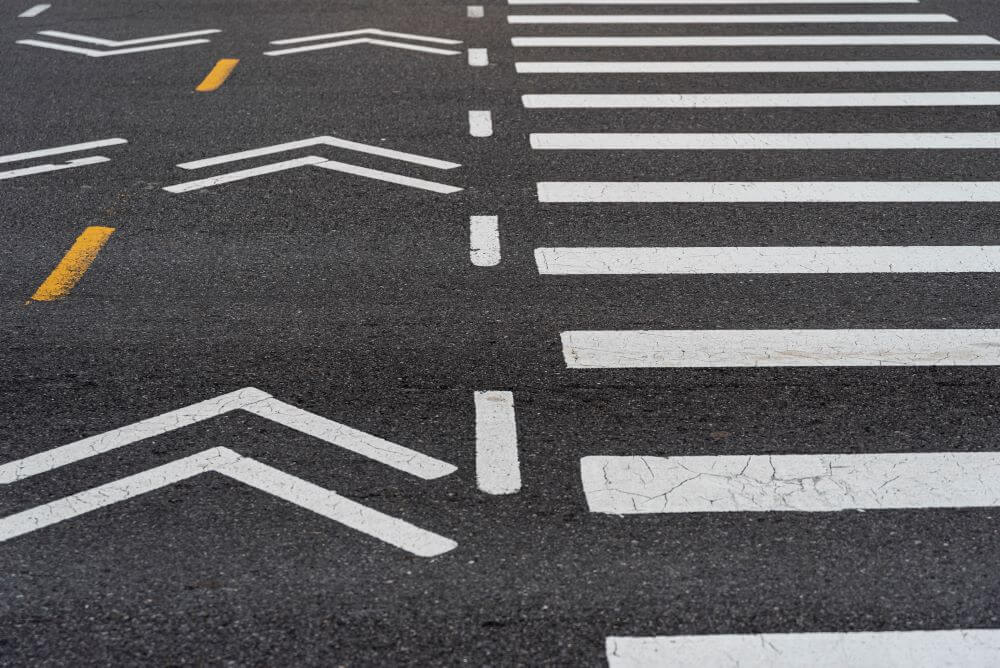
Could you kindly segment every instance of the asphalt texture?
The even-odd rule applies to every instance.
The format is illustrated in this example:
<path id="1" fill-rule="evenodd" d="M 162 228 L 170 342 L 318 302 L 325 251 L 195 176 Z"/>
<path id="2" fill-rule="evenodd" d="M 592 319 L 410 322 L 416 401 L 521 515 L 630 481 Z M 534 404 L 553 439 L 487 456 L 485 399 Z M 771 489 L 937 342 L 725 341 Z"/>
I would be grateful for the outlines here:
<path id="1" fill-rule="evenodd" d="M 529 132 L 991 131 L 1000 123 L 997 108 L 638 110 L 524 110 L 519 95 L 534 92 L 762 92 L 998 90 L 1000 75 L 988 73 L 641 75 L 515 75 L 519 60 L 993 58 L 996 47 L 692 49 L 512 49 L 512 35 L 953 33 L 1000 35 L 1000 15 L 992 2 L 930 1 L 897 9 L 852 6 L 849 10 L 948 12 L 961 22 L 947 25 L 507 26 L 507 5 L 491 0 L 482 19 L 467 19 L 465 4 L 439 1 L 60 1 L 36 18 L 17 18 L 27 0 L 0 9 L 0 155 L 119 136 L 129 143 L 95 150 L 111 162 L 0 182 L 0 455 L 7 462 L 246 386 L 456 465 L 458 472 L 431 482 L 417 479 L 250 414 L 226 415 L 0 488 L 0 514 L 6 515 L 221 445 L 459 542 L 458 548 L 434 559 L 418 558 L 310 512 L 212 473 L 0 543 L 0 663 L 7 665 L 187 664 L 362 665 L 603 665 L 605 636 L 1000 627 L 1000 513 L 996 509 L 609 516 L 588 513 L 578 473 L 581 456 L 996 451 L 1000 381 L 994 368 L 880 368 L 567 370 L 558 334 L 569 329 L 1000 327 L 998 274 L 711 276 L 539 276 L 531 253 L 539 246 L 999 244 L 997 206 L 990 204 L 850 205 L 538 205 L 534 182 L 554 180 L 992 180 L 1000 171 L 994 151 L 531 152 Z M 184 171 L 178 163 L 325 134 L 462 163 L 448 172 L 410 165 L 404 173 L 466 188 L 447 196 L 309 167 L 176 195 L 162 187 L 268 161 Z M 476 489 L 474 397 L 475 390 L 510 390 L 515 394 L 523 488 L 510 496 L 489 496 Z M 454 57 L 366 45 L 275 57 L 262 56 L 272 40 L 369 27 L 464 41 Z M 98 58 L 14 44 L 42 29 L 125 39 L 218 27 L 209 44 Z M 86 225 L 117 230 L 79 284 L 62 301 L 27 302 Z M 504 259 L 494 268 L 469 263 L 468 216 L 499 215 Z M 833 12 L 846 7 L 747 7 L 655 8 L 662 13 Z M 319 155 L 401 172 L 400 162 L 318 147 L 283 156 Z M 214 93 L 193 91 L 219 58 L 241 59 L 231 77 Z M 495 135 L 469 137 L 468 110 L 492 110 Z M 465 47 L 489 48 L 489 67 L 468 67 Z M 598 12 L 592 8 L 524 8 L 514 13 Z"/>

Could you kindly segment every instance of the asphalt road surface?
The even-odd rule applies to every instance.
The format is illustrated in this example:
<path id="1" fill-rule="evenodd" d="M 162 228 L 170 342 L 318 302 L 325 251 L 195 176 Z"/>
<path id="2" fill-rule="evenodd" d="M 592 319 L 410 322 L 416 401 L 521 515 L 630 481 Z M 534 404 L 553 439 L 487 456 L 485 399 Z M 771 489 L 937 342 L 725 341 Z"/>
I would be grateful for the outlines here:
<path id="1" fill-rule="evenodd" d="M 241 665 L 994 666 L 1000 664 L 1000 378 L 1000 11 L 987 0 L 896 2 L 501 2 L 343 0 L 5 1 L 0 6 L 0 657 L 2 665 Z"/>

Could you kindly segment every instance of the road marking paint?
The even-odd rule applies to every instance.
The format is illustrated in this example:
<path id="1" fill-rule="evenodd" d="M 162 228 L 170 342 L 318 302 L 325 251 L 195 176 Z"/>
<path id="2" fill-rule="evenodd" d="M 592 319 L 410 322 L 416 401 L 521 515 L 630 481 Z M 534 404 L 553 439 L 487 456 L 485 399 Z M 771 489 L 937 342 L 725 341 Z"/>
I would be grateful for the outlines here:
<path id="1" fill-rule="evenodd" d="M 467 5 L 467 18 L 483 18 L 485 14 L 483 5 Z"/>
<path id="2" fill-rule="evenodd" d="M 483 267 L 497 266 L 501 260 L 501 254 L 499 232 L 499 221 L 498 216 L 470 216 L 470 258 L 473 265 Z"/>
<path id="3" fill-rule="evenodd" d="M 483 67 L 489 65 L 488 49 L 484 48 L 470 48 L 468 51 L 468 65 L 476 67 Z"/>
<path id="4" fill-rule="evenodd" d="M 953 133 L 534 133 L 530 135 L 531 148 L 538 150 L 855 150 L 900 149 L 1000 149 L 1000 133 Z"/>
<path id="5" fill-rule="evenodd" d="M 664 202 L 681 203 L 782 203 L 786 202 L 809 203 L 918 202 L 1000 202 L 1000 181 L 975 182 L 971 181 L 927 182 L 916 181 L 898 182 L 874 181 L 852 182 L 845 181 L 811 182 L 541 182 L 537 184 L 539 201 L 558 203 Z"/>
<path id="6" fill-rule="evenodd" d="M 55 268 L 30 298 L 34 301 L 51 301 L 64 298 L 81 279 L 116 228 L 97 226 L 90 226 L 80 235 Z"/>
<path id="7" fill-rule="evenodd" d="M 586 61 L 558 62 L 516 62 L 516 72 L 523 74 L 631 73 L 638 74 L 733 73 L 817 73 L 862 72 L 993 72 L 1000 71 L 1000 60 L 954 60 L 916 61 L 890 60 L 886 61 L 691 61 L 642 61 L 632 62 L 618 61 L 608 62 Z"/>
<path id="8" fill-rule="evenodd" d="M 306 165 L 316 165 L 326 162 L 325 158 L 317 156 L 307 156 L 233 172 L 213 177 L 190 181 L 165 187 L 162 189 L 172 193 L 179 193 L 188 192 L 213 186 L 247 179 L 257 176 L 296 168 Z"/>
<path id="9" fill-rule="evenodd" d="M 197 87 L 195 90 L 199 92 L 210 92 L 218 89 L 228 78 L 238 63 L 240 59 L 220 59 L 213 68 Z"/>
<path id="10" fill-rule="evenodd" d="M 370 44 L 443 55 L 458 55 L 460 51 L 446 49 L 373 38 L 356 38 L 333 42 L 329 42 L 285 49 L 263 52 L 267 56 L 279 56 L 361 44 Z"/>
<path id="11" fill-rule="evenodd" d="M 956 366 L 1000 366 L 1000 329 L 756 329 L 752 330 L 646 330 L 624 331 L 567 331 L 560 334 L 567 368 L 644 368 L 781 367 Z"/>
<path id="12" fill-rule="evenodd" d="M 647 514 L 708 512 L 833 512 L 847 510 L 1000 506 L 1000 452 L 944 453 L 683 456 L 669 457 L 643 456 L 593 456 L 581 458 L 581 477 L 590 512 L 610 514 Z"/>
<path id="13" fill-rule="evenodd" d="M 16 44 L 33 46 L 60 51 L 85 55 L 92 57 L 104 57 L 172 48 L 201 44 L 210 43 L 208 39 L 200 39 L 125 48 L 103 51 L 37 40 L 28 39 L 16 41 Z"/>
<path id="14" fill-rule="evenodd" d="M 1 180 L 68 169 L 107 162 L 111 159 L 101 156 L 92 156 L 70 160 L 65 163 L 57 165 L 53 164 L 38 165 L 30 167 L 0 172 L 0 180 Z"/>
<path id="15" fill-rule="evenodd" d="M 479 490 L 496 495 L 517 493 L 521 486 L 516 424 L 513 393 L 508 391 L 477 391 L 474 396 L 476 411 L 476 449 L 477 483 Z"/>
<path id="16" fill-rule="evenodd" d="M 767 107 L 882 107 L 911 106 L 1000 106 L 1000 92 L 965 92 L 836 93 L 776 93 L 710 94 L 532 94 L 521 96 L 525 108 L 744 108 Z"/>
<path id="17" fill-rule="evenodd" d="M 508 0 L 508 5 L 517 6 L 576 5 L 602 5 L 606 6 L 625 5 L 696 5 L 700 6 L 717 5 L 762 5 L 785 4 L 854 4 L 858 5 L 867 4 L 917 4 L 921 0 Z"/>
<path id="18" fill-rule="evenodd" d="M 461 191 L 462 188 L 427 180 L 419 179 L 402 175 L 331 160 L 326 160 L 315 164 L 315 166 L 335 171 L 364 177 L 430 191 L 442 194 L 449 194 Z"/>
<path id="19" fill-rule="evenodd" d="M 425 42 L 454 45 L 461 44 L 461 40 L 456 40 L 405 33 L 395 32 L 372 28 L 366 28 L 339 32 L 270 41 L 269 44 L 280 45 L 293 44 L 326 39 L 334 39 L 359 35 L 377 35 L 385 37 L 393 37 Z"/>
<path id="20" fill-rule="evenodd" d="M 468 111 L 470 135 L 474 137 L 488 137 L 493 135 L 493 126 L 491 111 L 475 110 Z"/>
<path id="21" fill-rule="evenodd" d="M 983 668 L 1000 664 L 1000 631 L 989 629 L 962 629 L 958 630 L 813 633 L 774 633 L 746 635 L 660 636 L 654 637 L 607 637 L 606 652 L 609 668 L 702 668 L 708 666 L 719 668 L 798 668 L 805 665 L 820 668 L 842 668 L 848 666 L 879 666 L 883 668 L 941 668 L 945 666 Z"/>
<path id="22" fill-rule="evenodd" d="M 131 46 L 135 45 L 166 41 L 173 39 L 220 33 L 220 29 L 206 29 L 196 31 L 119 41 L 111 40 L 53 30 L 39 31 L 37 34 L 53 37 L 111 47 Z"/>
<path id="23" fill-rule="evenodd" d="M 51 4 L 37 4 L 26 10 L 17 16 L 20 18 L 31 18 L 37 16 L 51 7 Z"/>
<path id="24" fill-rule="evenodd" d="M 836 46 L 947 45 L 993 45 L 1000 44 L 995 38 L 985 35 L 928 35 L 833 35 L 763 36 L 631 36 L 597 37 L 568 36 L 562 37 L 515 37 L 511 39 L 513 47 L 699 47 L 811 46 Z"/>
<path id="25" fill-rule="evenodd" d="M 309 510 L 418 556 L 432 557 L 454 549 L 458 543 L 357 503 L 332 491 L 318 486 L 223 447 L 216 447 L 134 475 L 109 483 L 0 519 L 0 542 L 167 486 L 203 473 L 216 472 Z"/>
<path id="26" fill-rule="evenodd" d="M 538 272 L 543 275 L 693 274 L 903 273 L 1000 272 L 1000 246 L 829 246 L 825 247 L 684 247 L 616 248 L 583 247 L 577 248 L 536 248 L 535 255 Z"/>
<path id="27" fill-rule="evenodd" d="M 0 164 L 19 161 L 27 160 L 39 157 L 44 157 L 72 152 L 77 152 L 91 149 L 123 144 L 128 143 L 126 139 L 118 138 L 106 139 L 63 146 L 0 156 Z"/>
<path id="28" fill-rule="evenodd" d="M 445 476 L 457 470 L 453 465 L 319 416 L 276 399 L 271 395 L 256 388 L 247 387 L 48 450 L 0 466 L 0 484 L 8 484 L 64 466 L 237 410 L 244 410 L 428 481 Z"/>
<path id="29" fill-rule="evenodd" d="M 508 15 L 508 23 L 513 24 L 715 24 L 750 24 L 771 23 L 794 24 L 831 23 L 946 23 L 957 22 L 957 19 L 945 14 L 925 13 L 907 13 L 903 14 L 767 14 L 643 15 L 637 14 L 615 15 L 606 14 L 598 15 Z"/>
<path id="30" fill-rule="evenodd" d="M 439 169 L 452 169 L 462 166 L 458 163 L 435 159 L 420 155 L 370 145 L 329 136 L 319 136 L 300 140 L 198 160 L 182 163 L 177 166 L 190 170 L 258 157 L 301 148 L 321 145 L 364 153 Z"/>

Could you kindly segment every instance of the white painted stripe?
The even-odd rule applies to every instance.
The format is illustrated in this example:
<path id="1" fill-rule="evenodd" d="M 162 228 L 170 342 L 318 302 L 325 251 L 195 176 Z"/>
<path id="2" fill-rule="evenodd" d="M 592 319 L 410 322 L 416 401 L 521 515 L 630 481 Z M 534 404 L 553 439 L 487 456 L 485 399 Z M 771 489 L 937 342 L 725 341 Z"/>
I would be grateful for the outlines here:
<path id="1" fill-rule="evenodd" d="M 499 221 L 498 216 L 470 216 L 470 258 L 473 265 L 484 267 L 497 266 L 501 260 L 501 254 L 499 232 Z"/>
<path id="2" fill-rule="evenodd" d="M 459 55 L 459 51 L 393 41 L 370 38 L 357 38 L 332 42 L 328 42 L 284 49 L 264 52 L 265 56 L 279 56 L 341 47 L 359 44 L 372 44 L 395 48 L 445 55 Z"/>
<path id="3" fill-rule="evenodd" d="M 1000 181 L 975 182 L 971 181 L 927 182 L 914 181 L 902 182 L 867 181 L 863 182 L 832 181 L 823 182 L 539 182 L 537 186 L 539 202 L 568 203 L 674 202 L 679 203 L 781 203 L 785 202 L 808 203 L 906 202 L 1000 202 Z"/>
<path id="4" fill-rule="evenodd" d="M 756 330 L 646 330 L 624 331 L 566 331 L 561 336 L 565 361 L 568 368 L 633 368 L 788 367 L 945 366 L 1000 366 L 1000 329 L 802 329 Z"/>
<path id="5" fill-rule="evenodd" d="M 920 0 L 508 0 L 508 5 L 517 6 L 588 5 L 620 6 L 627 5 L 724 5 L 762 5 L 787 4 L 917 4 Z"/>
<path id="6" fill-rule="evenodd" d="M 130 46 L 190 37 L 219 33 L 219 28 L 202 30 L 143 38 L 117 41 L 54 30 L 40 30 L 37 34 L 103 46 L 114 47 Z"/>
<path id="7" fill-rule="evenodd" d="M 182 163 L 176 166 L 186 169 L 197 169 L 235 161 L 244 160 L 307 147 L 322 145 L 375 155 L 387 158 L 440 169 L 452 169 L 462 166 L 458 163 L 435 159 L 424 156 L 370 145 L 329 136 L 319 136 L 305 139 L 203 159 Z"/>
<path id="8" fill-rule="evenodd" d="M 318 156 L 307 156 L 299 158 L 270 164 L 258 167 L 233 172 L 213 177 L 186 182 L 162 188 L 173 193 L 182 193 L 251 178 L 257 176 L 296 168 L 308 165 L 318 165 L 326 162 L 326 159 Z"/>
<path id="9" fill-rule="evenodd" d="M 306 481 L 252 459 L 243 457 L 233 462 L 225 463 L 215 469 L 220 473 L 345 525 L 353 529 L 421 557 L 434 557 L 458 547 L 456 542 L 355 502 L 332 491 Z"/>
<path id="10" fill-rule="evenodd" d="M 483 5 L 468 5 L 467 8 L 467 18 L 483 18 L 485 14 Z"/>
<path id="11" fill-rule="evenodd" d="M 26 10 L 17 16 L 20 18 L 31 18 L 37 16 L 51 7 L 51 4 L 37 4 Z"/>
<path id="12" fill-rule="evenodd" d="M 742 108 L 765 107 L 877 107 L 916 106 L 1000 106 L 1000 92 L 965 92 L 833 93 L 776 93 L 710 94 L 532 94 L 521 96 L 525 108 Z"/>
<path id="13" fill-rule="evenodd" d="M 104 51 L 37 40 L 27 39 L 16 41 L 16 44 L 26 45 L 66 52 L 86 55 L 92 57 L 103 57 L 158 50 L 210 43 L 209 39 L 200 39 L 125 48 Z"/>
<path id="14" fill-rule="evenodd" d="M 646 248 L 536 248 L 535 255 L 538 271 L 543 275 L 692 274 L 914 273 L 1000 272 L 1000 246 L 829 246 L 825 247 L 668 247 Z"/>
<path id="15" fill-rule="evenodd" d="M 329 39 L 334 39 L 359 35 L 378 35 L 384 37 L 393 37 L 425 42 L 456 45 L 463 43 L 459 40 L 448 39 L 405 33 L 395 32 L 378 29 L 368 28 L 321 34 L 294 38 L 270 41 L 269 44 L 282 45 Z"/>
<path id="16" fill-rule="evenodd" d="M 92 156 L 70 160 L 62 164 L 49 164 L 41 165 L 0 172 L 0 180 L 8 179 L 74 168 L 106 162 L 111 159 L 101 156 Z"/>
<path id="17" fill-rule="evenodd" d="M 475 395 L 476 419 L 476 457 L 477 485 L 480 490 L 495 495 L 516 493 L 521 489 L 521 485 L 514 401 L 513 394 L 508 391 L 476 391 Z"/>
<path id="18" fill-rule="evenodd" d="M 468 65 L 476 67 L 483 67 L 489 65 L 488 48 L 470 48 L 468 51 Z"/>
<path id="19" fill-rule="evenodd" d="M 478 110 L 470 110 L 468 113 L 470 135 L 474 137 L 487 137 L 492 136 L 493 130 L 492 115 L 490 111 Z"/>
<path id="20" fill-rule="evenodd" d="M 532 149 L 543 150 L 837 150 L 860 149 L 1000 149 L 1000 133 L 968 133 L 534 133 L 529 136 Z"/>
<path id="21" fill-rule="evenodd" d="M 611 73 L 655 74 L 718 73 L 829 73 L 854 72 L 974 72 L 978 71 L 993 72 L 1000 71 L 1000 60 L 923 60 L 917 61 L 889 60 L 885 61 L 652 61 L 627 62 L 623 61 L 601 62 L 594 61 L 546 62 L 516 62 L 516 72 L 523 74 L 567 74 L 588 73 L 592 74 Z"/>
<path id="22" fill-rule="evenodd" d="M 960 630 L 814 633 L 636 637 L 609 637 L 606 641 L 606 651 L 609 668 L 772 668 L 846 668 L 851 667 L 890 668 L 989 668 L 1000 665 L 1000 631 L 989 629 L 964 629 Z"/>
<path id="23" fill-rule="evenodd" d="M 50 148 L 0 156 L 0 164 L 25 160 L 42 157 L 86 150 L 128 143 L 126 139 L 118 138 L 108 138 L 110 139 L 99 140 Z"/>
<path id="24" fill-rule="evenodd" d="M 764 24 L 768 23 L 795 24 L 834 23 L 946 23 L 957 22 L 955 18 L 945 14 L 923 13 L 907 13 L 903 14 L 762 14 L 650 15 L 631 14 L 621 15 L 604 14 L 600 15 L 508 15 L 509 24 L 711 24 Z"/>
<path id="25" fill-rule="evenodd" d="M 592 456 L 581 459 L 581 479 L 591 513 L 632 514 L 792 511 L 797 512 L 832 512 L 845 510 L 1000 506 L 1000 453 L 995 452 L 943 453 L 685 456 L 669 457 L 641 456 Z"/>
<path id="26" fill-rule="evenodd" d="M 327 160 L 316 164 L 314 166 L 335 171 L 360 176 L 371 179 L 383 181 L 444 194 L 449 194 L 461 191 L 462 188 L 440 183 L 368 168 L 332 160 Z"/>
<path id="27" fill-rule="evenodd" d="M 986 35 L 945 35 L 933 34 L 911 35 L 801 35 L 749 36 L 633 36 L 598 37 L 569 36 L 561 37 L 515 37 L 511 39 L 513 47 L 700 47 L 817 46 L 968 45 L 997 45 L 1000 41 Z"/>

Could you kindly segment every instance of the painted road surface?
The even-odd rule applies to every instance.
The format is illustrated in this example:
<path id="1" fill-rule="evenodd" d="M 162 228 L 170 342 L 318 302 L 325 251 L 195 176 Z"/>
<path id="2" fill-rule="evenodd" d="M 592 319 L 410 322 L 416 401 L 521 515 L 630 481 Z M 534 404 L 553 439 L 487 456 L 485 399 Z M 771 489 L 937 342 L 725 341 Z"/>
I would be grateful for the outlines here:
<path id="1" fill-rule="evenodd" d="M 0 11 L 0 338 L 0 665 L 194 665 L 975 666 L 1000 666 L 1000 475 L 1000 226 L 1000 10 L 977 0 L 493 0 L 476 5 L 436 1 L 148 2 L 6 3 Z"/>

